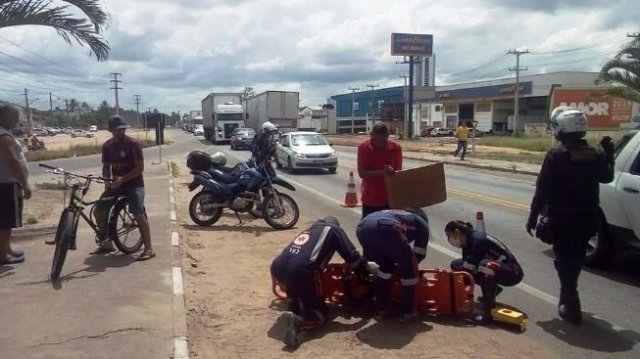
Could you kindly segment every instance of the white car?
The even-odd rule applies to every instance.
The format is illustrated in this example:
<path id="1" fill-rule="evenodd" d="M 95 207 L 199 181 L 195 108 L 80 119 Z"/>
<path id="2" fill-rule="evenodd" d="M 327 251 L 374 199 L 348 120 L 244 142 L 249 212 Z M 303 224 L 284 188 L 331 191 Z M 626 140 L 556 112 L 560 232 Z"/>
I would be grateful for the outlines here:
<path id="1" fill-rule="evenodd" d="M 203 125 L 195 125 L 194 130 L 193 132 L 194 136 L 204 136 L 204 130 Z"/>
<path id="2" fill-rule="evenodd" d="M 290 132 L 282 135 L 277 146 L 275 154 L 276 165 L 281 169 L 285 164 L 290 172 L 304 168 L 327 168 L 330 173 L 335 173 L 338 165 L 338 160 L 335 151 L 321 134 L 314 132 Z"/>
<path id="3" fill-rule="evenodd" d="M 453 131 L 453 130 L 441 127 L 436 127 L 438 128 L 434 128 L 431 132 L 431 136 L 435 137 L 446 136 L 451 136 L 455 135 L 455 131 Z"/>
<path id="4" fill-rule="evenodd" d="M 611 183 L 600 184 L 600 213 L 596 234 L 590 239 L 585 263 L 590 266 L 598 266 L 605 265 L 613 259 L 616 252 L 626 252 L 631 251 L 640 252 L 640 131 L 636 130 L 626 133 L 616 145 L 615 152 L 615 161 L 614 178 Z"/>

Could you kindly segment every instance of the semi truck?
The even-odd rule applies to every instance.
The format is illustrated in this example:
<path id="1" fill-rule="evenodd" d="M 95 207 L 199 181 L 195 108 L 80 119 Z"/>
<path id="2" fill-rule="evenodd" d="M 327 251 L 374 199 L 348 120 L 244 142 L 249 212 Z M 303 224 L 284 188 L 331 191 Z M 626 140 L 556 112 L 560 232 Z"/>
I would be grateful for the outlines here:
<path id="1" fill-rule="evenodd" d="M 245 112 L 241 104 L 241 93 L 211 93 L 202 100 L 202 110 L 204 133 L 205 138 L 214 143 L 229 143 L 231 139 L 234 129 L 238 127 L 244 127 Z"/>
<path id="2" fill-rule="evenodd" d="M 258 132 L 262 123 L 269 121 L 277 126 L 284 132 L 296 130 L 298 126 L 299 108 L 299 92 L 275 91 L 267 91 L 246 99 L 246 109 L 247 113 L 246 126 L 252 128 Z"/>

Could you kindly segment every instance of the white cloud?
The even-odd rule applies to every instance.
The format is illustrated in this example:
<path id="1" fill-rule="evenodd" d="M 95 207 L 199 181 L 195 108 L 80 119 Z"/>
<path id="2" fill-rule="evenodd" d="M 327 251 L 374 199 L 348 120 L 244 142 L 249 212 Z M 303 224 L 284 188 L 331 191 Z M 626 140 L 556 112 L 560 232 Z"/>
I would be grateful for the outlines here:
<path id="1" fill-rule="evenodd" d="M 594 44 L 581 51 L 554 55 L 530 54 L 521 58 L 529 73 L 563 70 L 596 70 L 626 39 L 626 33 L 636 31 L 636 20 L 640 13 L 632 0 L 622 0 L 606 7 L 596 6 L 596 1 L 512 1 L 500 0 L 418 1 L 355 0 L 295 1 L 256 0 L 252 1 L 192 0 L 113 0 L 105 4 L 111 15 L 111 23 L 105 35 L 112 47 L 111 61 L 99 64 L 88 55 L 88 50 L 75 44 L 70 47 L 52 30 L 34 27 L 0 28 L 0 35 L 18 44 L 28 52 L 14 46 L 0 37 L 0 50 L 17 58 L 12 59 L 0 54 L 0 70 L 4 71 L 0 80 L 0 98 L 20 101 L 19 93 L 25 86 L 41 98 L 50 91 L 60 98 L 73 98 L 95 104 L 105 100 L 113 102 L 108 73 L 122 72 L 121 105 L 133 108 L 133 94 L 142 95 L 143 107 L 156 107 L 164 111 L 179 110 L 183 112 L 199 106 L 201 98 L 211 91 L 239 91 L 245 86 L 252 86 L 258 90 L 300 90 L 302 105 L 318 105 L 331 95 L 348 92 L 347 86 L 363 87 L 370 82 L 391 86 L 404 83 L 398 75 L 408 73 L 407 65 L 395 64 L 403 59 L 390 56 L 390 33 L 395 32 L 428 33 L 434 34 L 434 49 L 436 53 L 437 81 L 451 83 L 469 81 L 509 74 L 508 68 L 515 65 L 512 56 L 490 63 L 512 48 L 528 49 L 537 53 Z M 464 71 L 486 64 L 476 71 Z"/>

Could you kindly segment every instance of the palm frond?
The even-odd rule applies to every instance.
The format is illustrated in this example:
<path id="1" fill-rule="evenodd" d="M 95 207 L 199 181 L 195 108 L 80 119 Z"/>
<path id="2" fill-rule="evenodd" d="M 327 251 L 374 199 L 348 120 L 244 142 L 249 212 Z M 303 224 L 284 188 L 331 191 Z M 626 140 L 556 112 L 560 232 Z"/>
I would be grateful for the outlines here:
<path id="1" fill-rule="evenodd" d="M 95 28 L 95 32 L 99 33 L 106 28 L 108 24 L 109 18 L 108 14 L 104 11 L 100 5 L 100 0 L 62 0 L 81 10 L 90 20 L 94 24 Z"/>
<path id="2" fill-rule="evenodd" d="M 87 45 L 96 57 L 98 61 L 104 61 L 108 60 L 110 48 L 106 40 L 101 37 L 94 24 L 86 18 L 76 18 L 69 10 L 69 5 L 47 8 L 51 1 L 41 0 L 30 0 L 28 1 L 12 1 L 0 3 L 0 28 L 13 26 L 30 25 L 46 26 L 54 28 L 58 33 L 67 43 L 71 44 L 72 39 L 82 46 Z"/>
<path id="3" fill-rule="evenodd" d="M 637 103 L 640 103 L 640 92 L 632 90 L 628 88 L 622 87 L 614 87 L 607 90 L 607 94 L 613 96 L 626 99 Z"/>

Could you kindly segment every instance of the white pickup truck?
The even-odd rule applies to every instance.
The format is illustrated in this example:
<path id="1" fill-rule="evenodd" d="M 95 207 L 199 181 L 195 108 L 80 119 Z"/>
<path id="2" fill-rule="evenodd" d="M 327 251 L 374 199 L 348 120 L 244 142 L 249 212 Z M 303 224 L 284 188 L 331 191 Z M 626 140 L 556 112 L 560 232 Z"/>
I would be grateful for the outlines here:
<path id="1" fill-rule="evenodd" d="M 634 130 L 627 133 L 616 143 L 615 152 L 615 161 L 614 180 L 610 183 L 600 185 L 600 215 L 597 233 L 590 239 L 586 260 L 587 266 L 603 266 L 610 262 L 618 251 L 640 251 L 640 130 Z"/>

